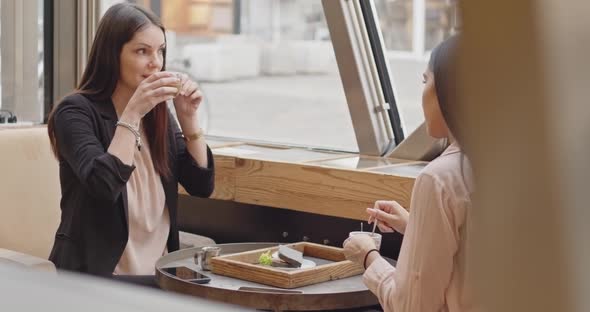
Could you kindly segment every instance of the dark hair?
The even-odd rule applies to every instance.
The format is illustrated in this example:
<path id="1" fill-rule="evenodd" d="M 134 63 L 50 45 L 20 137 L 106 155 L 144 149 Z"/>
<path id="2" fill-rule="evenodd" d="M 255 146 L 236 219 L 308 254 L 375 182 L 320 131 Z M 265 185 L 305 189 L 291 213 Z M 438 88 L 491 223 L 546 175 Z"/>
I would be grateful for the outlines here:
<path id="1" fill-rule="evenodd" d="M 120 57 L 124 45 L 132 39 L 135 33 L 150 25 L 158 26 L 165 34 L 165 29 L 159 17 L 138 5 L 127 3 L 122 3 L 111 6 L 106 12 L 99 23 L 86 66 L 79 85 L 73 93 L 85 95 L 96 100 L 106 100 L 110 99 L 120 78 Z M 161 177 L 170 177 L 170 169 L 168 161 L 168 110 L 165 103 L 160 103 L 145 116 L 142 123 L 147 136 L 154 167 Z M 49 115 L 48 124 L 48 133 L 54 154 L 59 160 L 59 154 L 55 134 L 55 128 L 53 115 L 57 107 L 57 104 Z M 165 70 L 166 51 L 164 50 L 162 70 Z"/>
<path id="2" fill-rule="evenodd" d="M 432 51 L 429 63 L 429 69 L 433 72 L 435 89 L 441 112 L 446 123 L 453 136 L 461 147 L 464 140 L 465 131 L 462 127 L 463 123 L 459 122 L 459 108 L 457 105 L 458 98 L 457 94 L 458 82 L 457 76 L 458 72 L 458 50 L 460 42 L 460 35 L 454 35 L 442 42 Z M 461 151 L 460 165 L 463 181 L 467 187 L 472 192 L 471 188 L 465 179 L 464 167 L 466 155 Z"/>
<path id="3" fill-rule="evenodd" d="M 457 55 L 459 40 L 459 35 L 454 35 L 442 42 L 432 51 L 428 67 L 433 72 L 435 89 L 441 111 L 446 123 L 454 137 L 461 143 L 463 133 L 457 120 L 458 108 L 456 105 L 457 101 L 457 81 L 456 77 L 457 71 Z"/>

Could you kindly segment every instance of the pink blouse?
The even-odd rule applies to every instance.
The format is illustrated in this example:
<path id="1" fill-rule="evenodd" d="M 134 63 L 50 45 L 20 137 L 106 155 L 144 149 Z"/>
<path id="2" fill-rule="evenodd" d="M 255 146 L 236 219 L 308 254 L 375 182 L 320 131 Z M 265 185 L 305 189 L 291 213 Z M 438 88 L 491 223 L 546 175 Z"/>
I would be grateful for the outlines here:
<path id="1" fill-rule="evenodd" d="M 127 183 L 129 235 L 126 247 L 115 269 L 114 274 L 121 275 L 155 275 L 155 262 L 167 252 L 167 244 L 170 228 L 170 219 L 168 209 L 165 203 L 165 194 L 161 179 L 154 167 L 147 138 L 142 130 L 142 140 L 144 144 L 141 151 L 136 150 L 134 156 L 134 163 L 136 167 Z"/>
<path id="2" fill-rule="evenodd" d="M 433 311 L 472 311 L 476 310 L 466 278 L 465 247 L 466 237 L 466 216 L 471 207 L 470 195 L 473 183 L 471 179 L 470 168 L 466 158 L 462 157 L 458 145 L 454 142 L 441 156 L 431 162 L 416 179 L 412 195 L 409 219 L 396 268 L 380 257 L 372 263 L 364 274 L 363 278 L 366 285 L 378 298 L 385 311 L 418 311 L 422 312 Z M 460 167 L 463 158 L 463 171 Z"/>

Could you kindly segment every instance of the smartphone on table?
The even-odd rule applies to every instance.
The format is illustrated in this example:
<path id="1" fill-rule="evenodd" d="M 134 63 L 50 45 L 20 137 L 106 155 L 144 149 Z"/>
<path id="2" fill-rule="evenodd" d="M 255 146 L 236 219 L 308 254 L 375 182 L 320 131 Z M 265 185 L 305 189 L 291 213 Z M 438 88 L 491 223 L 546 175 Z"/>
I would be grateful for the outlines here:
<path id="1" fill-rule="evenodd" d="M 184 266 L 180 266 L 178 267 L 161 268 L 162 270 L 169 275 L 174 276 L 182 280 L 198 284 L 205 284 L 211 282 L 211 278 L 201 273 Z"/>

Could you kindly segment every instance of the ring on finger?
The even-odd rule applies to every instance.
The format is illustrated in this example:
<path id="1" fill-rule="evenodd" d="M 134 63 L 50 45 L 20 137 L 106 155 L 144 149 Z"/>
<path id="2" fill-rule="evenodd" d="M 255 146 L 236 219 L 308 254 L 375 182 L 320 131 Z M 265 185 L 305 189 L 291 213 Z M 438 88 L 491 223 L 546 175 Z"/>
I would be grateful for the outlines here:
<path id="1" fill-rule="evenodd" d="M 175 87 L 177 88 L 177 91 L 174 96 L 176 97 L 177 96 L 180 94 L 183 84 L 183 81 L 180 75 L 176 75 L 177 79 L 178 77 L 178 82 Z"/>

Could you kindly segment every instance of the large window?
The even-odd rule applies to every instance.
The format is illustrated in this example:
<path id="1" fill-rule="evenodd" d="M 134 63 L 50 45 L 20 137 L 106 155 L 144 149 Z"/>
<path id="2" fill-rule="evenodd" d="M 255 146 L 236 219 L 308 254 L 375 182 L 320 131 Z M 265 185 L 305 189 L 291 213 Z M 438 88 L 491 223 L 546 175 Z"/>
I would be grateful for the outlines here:
<path id="1" fill-rule="evenodd" d="M 293 145 L 300 145 L 339 150 L 358 151 L 356 140 L 334 53 L 320 0 L 293 0 L 287 1 L 265 0 L 162 0 L 158 1 L 138 1 L 160 15 L 168 31 L 168 69 L 187 72 L 199 82 L 205 95 L 204 109 L 206 130 L 209 135 Z M 103 1 L 108 5 L 114 1 Z"/>
<path id="2" fill-rule="evenodd" d="M 160 16 L 168 30 L 168 69 L 190 73 L 200 84 L 205 95 L 202 117 L 208 134 L 236 139 L 309 146 L 340 150 L 359 151 L 350 114 L 335 58 L 321 0 L 136 0 Z M 422 73 L 426 68 L 430 50 L 454 31 L 457 0 L 374 0 L 376 11 L 395 92 L 396 102 L 406 135 L 423 122 L 423 114 L 421 105 Z M 103 10 L 119 0 L 102 0 Z"/>
<path id="3" fill-rule="evenodd" d="M 21 121 L 38 123 L 43 121 L 44 110 L 43 99 L 43 0 L 1 0 L 0 5 L 0 110 L 0 121 L 7 122 L 9 117 L 16 116 L 19 122 Z"/>
<path id="4" fill-rule="evenodd" d="M 422 74 L 426 69 L 430 50 L 455 31 L 456 23 L 457 0 L 375 0 L 376 10 L 379 17 L 379 23 L 381 27 L 396 93 L 396 101 L 403 121 L 406 134 L 412 131 L 424 121 L 421 103 L 422 85 Z"/>

